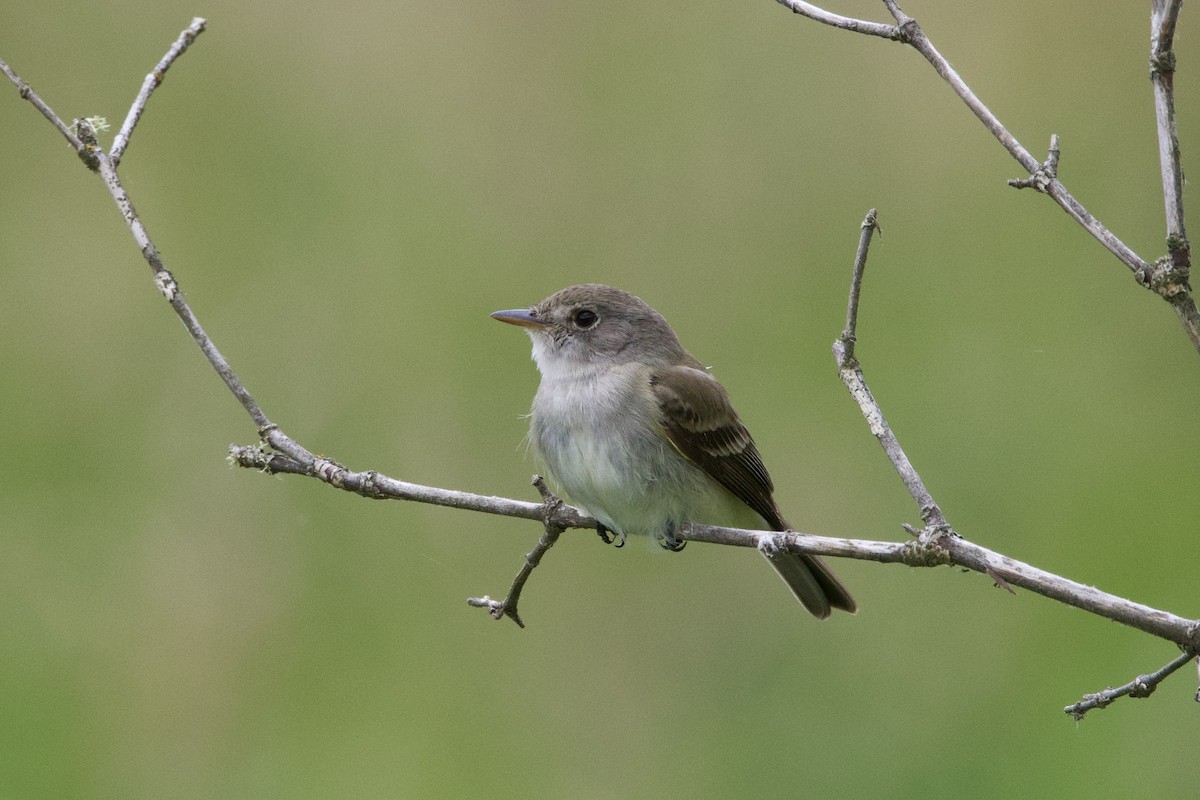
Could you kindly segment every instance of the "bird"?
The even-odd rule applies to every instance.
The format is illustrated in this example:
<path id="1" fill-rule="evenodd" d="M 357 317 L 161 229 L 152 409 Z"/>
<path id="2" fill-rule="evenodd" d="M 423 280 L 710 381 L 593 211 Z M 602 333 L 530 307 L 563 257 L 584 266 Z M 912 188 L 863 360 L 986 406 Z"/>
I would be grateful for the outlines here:
<path id="1" fill-rule="evenodd" d="M 758 449 L 721 383 L 686 349 L 664 317 L 635 295 L 603 284 L 580 284 L 561 289 L 532 306 L 496 311 L 492 318 L 525 329 L 532 341 L 532 357 L 541 375 L 530 415 L 529 439 L 535 456 L 564 495 L 596 519 L 601 538 L 622 543 L 628 535 L 649 535 L 669 550 L 680 550 L 685 542 L 676 537 L 682 526 L 691 522 L 778 532 L 791 530 L 774 499 L 774 486 Z M 822 559 L 769 546 L 758 548 L 800 602 L 815 618 L 826 619 L 834 608 L 855 614 L 858 605 Z"/>

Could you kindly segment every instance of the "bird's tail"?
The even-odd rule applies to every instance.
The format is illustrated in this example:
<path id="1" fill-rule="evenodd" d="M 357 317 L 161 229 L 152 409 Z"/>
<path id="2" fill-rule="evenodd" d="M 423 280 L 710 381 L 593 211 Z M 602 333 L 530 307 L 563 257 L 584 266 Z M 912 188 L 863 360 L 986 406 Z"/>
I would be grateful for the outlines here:
<path id="1" fill-rule="evenodd" d="M 760 550 L 772 566 L 807 610 L 820 620 L 828 617 L 834 608 L 853 613 L 857 612 L 857 604 L 847 590 L 824 562 L 816 556 L 795 554 L 781 549 L 769 553 L 765 548 Z"/>

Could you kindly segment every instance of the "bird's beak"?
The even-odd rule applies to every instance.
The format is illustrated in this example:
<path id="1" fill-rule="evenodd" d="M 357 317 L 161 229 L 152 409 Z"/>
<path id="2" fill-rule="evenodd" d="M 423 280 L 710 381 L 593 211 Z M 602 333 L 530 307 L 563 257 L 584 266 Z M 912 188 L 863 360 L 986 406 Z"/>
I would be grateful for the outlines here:
<path id="1" fill-rule="evenodd" d="M 545 327 L 546 323 L 533 316 L 532 309 L 524 308 L 520 309 L 512 309 L 493 312 L 490 316 L 502 322 L 522 327 L 533 329 L 540 329 Z"/>

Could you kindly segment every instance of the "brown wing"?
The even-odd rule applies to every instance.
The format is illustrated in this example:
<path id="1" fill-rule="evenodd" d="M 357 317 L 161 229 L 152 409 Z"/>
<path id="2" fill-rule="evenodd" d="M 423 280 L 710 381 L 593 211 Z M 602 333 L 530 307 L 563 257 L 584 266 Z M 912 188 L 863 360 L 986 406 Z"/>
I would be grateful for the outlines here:
<path id="1" fill-rule="evenodd" d="M 662 411 L 664 428 L 671 443 L 685 458 L 702 469 L 761 516 L 774 530 L 784 531 L 789 528 L 773 500 L 773 484 L 749 433 L 738 417 L 724 389 L 717 380 L 701 369 L 686 366 L 657 369 L 651 376 L 651 387 Z M 855 613 L 857 606 L 847 590 L 819 558 L 782 552 L 770 554 L 764 551 L 765 556 L 802 604 L 818 618 L 828 617 L 831 607 Z"/>
<path id="2" fill-rule="evenodd" d="M 716 379 L 701 369 L 685 366 L 673 366 L 654 370 L 651 376 L 651 387 L 663 413 L 663 424 L 669 440 L 678 452 L 717 481 L 761 516 L 775 530 L 785 530 L 787 526 L 772 497 L 773 484 L 750 434 L 739 419 L 724 389 Z"/>

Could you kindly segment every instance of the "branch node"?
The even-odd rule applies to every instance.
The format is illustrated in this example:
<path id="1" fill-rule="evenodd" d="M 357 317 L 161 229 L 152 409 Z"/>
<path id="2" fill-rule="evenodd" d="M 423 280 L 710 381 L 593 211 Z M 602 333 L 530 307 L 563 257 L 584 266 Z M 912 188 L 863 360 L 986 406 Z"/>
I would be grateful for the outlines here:
<path id="1" fill-rule="evenodd" d="M 1184 278 L 1187 279 L 1187 272 L 1190 268 L 1191 263 L 1190 254 L 1190 243 L 1185 234 L 1177 232 L 1172 232 L 1165 238 L 1168 250 L 1168 257 L 1178 270 L 1184 273 Z"/>
<path id="2" fill-rule="evenodd" d="M 556 519 L 565 507 L 564 503 L 548 489 L 543 478 L 539 475 L 533 475 L 532 483 L 543 497 L 543 508 L 544 532 L 532 550 L 525 555 L 524 563 L 515 578 L 506 597 L 500 601 L 496 601 L 486 596 L 479 598 L 468 598 L 468 604 L 474 607 L 486 607 L 493 618 L 498 620 L 506 616 L 510 618 L 521 628 L 526 627 L 517 610 L 519 598 L 525 584 L 532 572 L 538 565 L 545 552 L 553 546 L 565 529 L 565 525 L 559 523 Z"/>
<path id="3" fill-rule="evenodd" d="M 174 303 L 179 291 L 179 287 L 173 275 L 169 270 L 162 268 L 155 273 L 154 278 L 155 286 L 169 303 Z"/>
<path id="4" fill-rule="evenodd" d="M 1038 166 L 1028 177 L 1020 179 L 1011 179 L 1007 181 L 1008 185 L 1016 189 L 1032 188 L 1041 193 L 1047 193 L 1050 185 L 1057 177 L 1057 169 L 1061 151 L 1058 134 L 1052 134 L 1047 159 Z"/>
<path id="5" fill-rule="evenodd" d="M 1153 264 L 1135 272 L 1135 280 L 1142 286 L 1169 300 L 1179 300 L 1187 297 L 1192 293 L 1189 281 L 1190 269 L 1176 264 L 1170 256 L 1159 257 Z M 1189 247 L 1185 238 L 1178 236 L 1168 237 L 1168 245 L 1174 251 L 1186 251 Z"/>
<path id="6" fill-rule="evenodd" d="M 99 157 L 102 152 L 96 133 L 100 118 L 74 119 L 70 128 L 82 145 L 78 152 L 79 157 L 90 171 L 95 172 L 99 171 Z M 22 97 L 27 96 L 23 92 Z"/>
<path id="7" fill-rule="evenodd" d="M 1149 61 L 1149 74 L 1152 80 L 1155 75 L 1167 75 L 1175 73 L 1176 63 L 1176 58 L 1173 49 L 1151 54 Z"/>
<path id="8" fill-rule="evenodd" d="M 370 499 L 376 499 L 378 500 L 387 499 L 388 495 L 377 484 L 378 472 L 374 470 L 368 470 L 363 473 L 363 478 L 354 489 L 359 494 Z"/>
<path id="9" fill-rule="evenodd" d="M 343 466 L 328 458 L 319 457 L 313 462 L 312 472 L 315 476 L 336 488 L 347 489 L 346 480 L 349 471 Z"/>
<path id="10" fill-rule="evenodd" d="M 1193 620 L 1188 626 L 1185 633 L 1186 651 L 1200 654 L 1200 620 Z M 1200 671 L 1200 659 L 1198 659 L 1197 666 Z"/>
<path id="11" fill-rule="evenodd" d="M 917 38 L 924 35 L 915 19 L 905 13 L 895 0 L 884 0 L 884 4 L 897 23 L 897 33 L 896 40 L 905 44 L 912 44 Z"/>
<path id="12" fill-rule="evenodd" d="M 900 552 L 900 562 L 912 567 L 931 567 L 952 564 L 951 553 L 936 541 L 926 543 L 919 541 L 905 543 Z"/>
<path id="13" fill-rule="evenodd" d="M 1139 675 L 1132 681 L 1129 696 L 1135 698 L 1142 698 L 1149 697 L 1154 691 L 1157 685 L 1151 682 L 1151 676 L 1147 675 Z"/>
<path id="14" fill-rule="evenodd" d="M 781 552 L 786 552 L 787 550 L 785 534 L 779 533 L 764 533 L 757 538 L 756 549 L 766 557 L 772 560 L 778 556 Z"/>
<path id="15" fill-rule="evenodd" d="M 1116 697 L 1105 693 L 1094 693 L 1090 694 L 1085 694 L 1082 700 L 1068 707 L 1064 708 L 1064 712 L 1070 716 L 1077 722 L 1081 721 L 1089 710 L 1094 709 L 1101 709 L 1106 707 L 1111 704 Z"/>
<path id="16" fill-rule="evenodd" d="M 898 22 L 896 27 L 897 33 L 895 41 L 904 44 L 912 44 L 922 32 L 918 24 L 915 19 L 904 14 L 904 19 Z"/>
<path id="17" fill-rule="evenodd" d="M 511 616 L 519 627 L 524 628 L 524 624 L 516 613 L 515 609 L 509 614 L 504 601 L 496 601 L 486 595 L 478 598 L 468 598 L 467 602 L 469 606 L 485 608 L 494 619 L 498 620 L 507 615 Z"/>

